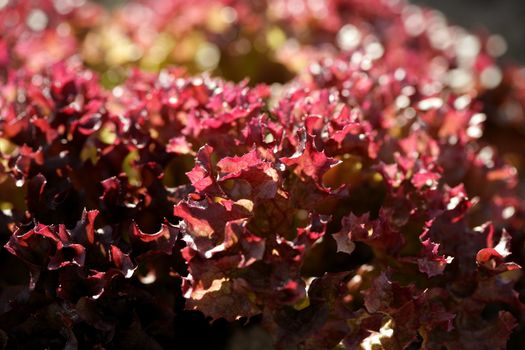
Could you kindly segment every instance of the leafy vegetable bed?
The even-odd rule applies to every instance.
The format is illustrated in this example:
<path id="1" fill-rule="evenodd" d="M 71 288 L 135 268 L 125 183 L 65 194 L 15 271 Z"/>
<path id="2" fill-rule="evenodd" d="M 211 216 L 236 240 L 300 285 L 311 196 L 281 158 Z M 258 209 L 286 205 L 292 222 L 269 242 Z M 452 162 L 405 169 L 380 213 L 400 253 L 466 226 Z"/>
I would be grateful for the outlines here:
<path id="1" fill-rule="evenodd" d="M 0 348 L 133 349 L 181 348 L 378 349 L 518 349 L 525 339 L 523 314 L 524 210 L 524 141 L 525 71 L 519 67 L 499 64 L 505 45 L 499 36 L 472 34 L 448 24 L 440 13 L 391 0 L 133 1 L 111 11 L 89 2 L 70 0 L 44 1 L 0 0 L 0 253 Z"/>

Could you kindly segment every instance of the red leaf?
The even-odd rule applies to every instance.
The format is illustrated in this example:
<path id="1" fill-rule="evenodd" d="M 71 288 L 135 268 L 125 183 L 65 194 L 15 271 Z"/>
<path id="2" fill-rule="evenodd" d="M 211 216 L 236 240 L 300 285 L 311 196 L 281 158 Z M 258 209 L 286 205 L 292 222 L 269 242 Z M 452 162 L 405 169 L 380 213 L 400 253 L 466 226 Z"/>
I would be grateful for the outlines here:
<path id="1" fill-rule="evenodd" d="M 310 136 L 308 136 L 306 140 L 302 141 L 300 150 L 296 151 L 296 153 L 290 157 L 284 157 L 280 158 L 281 162 L 290 167 L 295 166 L 295 171 L 300 174 L 305 175 L 313 179 L 315 182 L 320 183 L 323 175 L 327 170 L 340 163 L 340 161 L 325 155 L 324 151 L 319 152 L 314 145 Z"/>

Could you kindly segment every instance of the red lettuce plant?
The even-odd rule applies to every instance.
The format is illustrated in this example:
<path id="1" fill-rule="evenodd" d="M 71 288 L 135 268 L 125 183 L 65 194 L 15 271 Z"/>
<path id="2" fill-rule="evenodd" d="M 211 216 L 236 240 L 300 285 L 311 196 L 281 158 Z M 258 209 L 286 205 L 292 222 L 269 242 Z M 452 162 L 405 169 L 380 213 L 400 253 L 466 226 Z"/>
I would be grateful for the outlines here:
<path id="1" fill-rule="evenodd" d="M 516 349 L 524 338 L 523 273 L 523 176 L 519 158 L 506 157 L 508 145 L 500 135 L 510 124 L 502 115 L 509 105 L 523 103 L 523 83 L 502 71 L 484 47 L 453 48 L 453 41 L 431 37 L 438 31 L 464 41 L 462 45 L 481 45 L 481 39 L 448 26 L 439 15 L 393 2 L 325 1 L 323 22 L 310 4 L 298 12 L 287 1 L 264 1 L 264 17 L 253 2 L 212 2 L 240 14 L 238 26 L 252 33 L 280 26 L 287 37 L 295 38 L 304 27 L 312 30 L 296 53 L 308 66 L 284 85 L 233 83 L 205 74 L 190 76 L 183 68 L 166 68 L 155 74 L 132 69 L 124 82 L 110 89 L 103 88 L 97 72 L 85 66 L 80 56 L 66 59 L 66 48 L 51 56 L 47 41 L 34 48 L 41 61 L 32 61 L 28 51 L 12 49 L 16 44 L 27 48 L 45 32 L 68 38 L 67 49 L 76 52 L 85 34 L 113 15 L 89 4 L 57 2 L 38 8 L 47 20 L 42 29 L 30 20 L 9 25 L 0 40 L 0 239 L 0 346 L 10 348 L 168 348 L 172 346 L 233 349 L 254 344 L 282 349 L 417 349 Z M 0 16 L 35 16 L 30 2 L 7 3 Z M 291 68 L 299 67 L 288 60 L 289 45 L 273 53 Z M 196 24 L 205 23 L 206 5 L 196 4 Z M 153 27 L 158 31 L 169 25 L 169 10 Z M 159 2 L 126 5 L 158 11 Z M 77 23 L 76 32 L 64 32 L 64 23 Z M 168 5 L 188 11 L 187 5 L 174 1 Z M 71 5 L 67 11 L 56 4 Z"/>

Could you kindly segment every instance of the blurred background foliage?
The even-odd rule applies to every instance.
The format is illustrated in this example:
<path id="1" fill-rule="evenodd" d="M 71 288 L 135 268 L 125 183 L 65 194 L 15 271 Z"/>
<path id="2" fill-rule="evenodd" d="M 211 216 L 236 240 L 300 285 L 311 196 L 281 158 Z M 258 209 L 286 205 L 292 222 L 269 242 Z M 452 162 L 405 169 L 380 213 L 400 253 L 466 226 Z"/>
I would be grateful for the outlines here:
<path id="1" fill-rule="evenodd" d="M 496 34 L 500 34 L 507 40 L 508 46 L 507 56 L 525 63 L 525 1 L 521 0 L 414 0 L 413 3 L 429 6 L 442 11 L 450 21 L 466 27 L 472 30 L 484 29 Z"/>
<path id="2" fill-rule="evenodd" d="M 520 62 L 525 62 L 525 1 L 521 0 L 411 0 L 412 3 L 431 7 L 441 11 L 446 15 L 448 19 L 457 24 L 472 30 L 487 30 L 492 33 L 500 34 L 505 38 L 508 44 L 508 56 Z M 100 3 L 110 8 L 114 8 L 127 2 L 126 0 L 97 0 L 96 2 Z"/>

